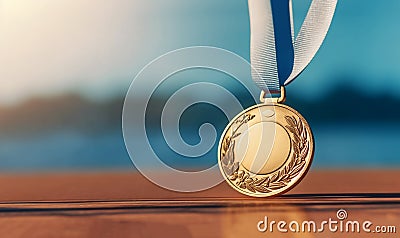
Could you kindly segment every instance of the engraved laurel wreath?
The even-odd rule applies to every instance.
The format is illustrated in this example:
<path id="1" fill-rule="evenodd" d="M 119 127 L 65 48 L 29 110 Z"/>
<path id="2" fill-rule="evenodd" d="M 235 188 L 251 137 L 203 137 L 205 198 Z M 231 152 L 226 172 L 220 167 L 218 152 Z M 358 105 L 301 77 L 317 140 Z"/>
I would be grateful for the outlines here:
<path id="1" fill-rule="evenodd" d="M 300 172 L 306 164 L 306 158 L 310 150 L 310 141 L 307 139 L 309 135 L 301 119 L 293 116 L 284 116 L 287 123 L 285 127 L 293 134 L 292 139 L 294 155 L 294 159 L 288 164 L 272 174 L 265 177 L 253 176 L 248 172 L 242 169 L 240 169 L 239 162 L 235 162 L 235 156 L 234 152 L 235 144 L 235 139 L 242 133 L 238 133 L 238 129 L 246 123 L 254 119 L 255 115 L 245 114 L 233 122 L 233 127 L 231 135 L 226 137 L 222 144 L 222 155 L 221 159 L 223 170 L 230 180 L 242 189 L 247 190 L 254 193 L 258 192 L 263 193 L 269 193 L 280 189 L 288 185 Z"/>

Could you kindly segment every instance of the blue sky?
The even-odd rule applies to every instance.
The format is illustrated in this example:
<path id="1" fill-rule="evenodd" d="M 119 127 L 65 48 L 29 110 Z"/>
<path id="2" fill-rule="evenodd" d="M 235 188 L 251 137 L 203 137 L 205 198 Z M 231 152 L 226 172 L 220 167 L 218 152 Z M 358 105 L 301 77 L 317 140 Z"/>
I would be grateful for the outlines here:
<path id="1" fill-rule="evenodd" d="M 17 103 L 33 96 L 48 96 L 71 92 L 78 92 L 91 98 L 102 99 L 125 92 L 134 76 L 150 61 L 162 54 L 178 48 L 197 45 L 208 45 L 228 49 L 249 60 L 249 26 L 247 0 L 215 0 L 150 0 L 146 1 L 130 0 L 84 0 L 80 1 L 54 0 L 0 0 L 0 76 L 2 83 L 0 90 L 0 104 L 10 104 Z M 332 27 L 320 51 L 307 69 L 290 87 L 291 92 L 311 99 L 322 96 L 328 91 L 338 85 L 352 86 L 362 91 L 373 94 L 387 93 L 400 97 L 400 26 L 400 0 L 373 1 L 356 0 L 343 0 L 339 3 Z M 301 22 L 310 1 L 294 0 L 294 13 L 297 23 Z"/>

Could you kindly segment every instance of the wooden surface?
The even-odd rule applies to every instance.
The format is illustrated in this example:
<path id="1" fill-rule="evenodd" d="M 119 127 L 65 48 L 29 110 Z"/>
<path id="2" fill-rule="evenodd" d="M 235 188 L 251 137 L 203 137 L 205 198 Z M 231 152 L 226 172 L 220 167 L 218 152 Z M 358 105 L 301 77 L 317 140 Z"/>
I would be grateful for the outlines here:
<path id="1" fill-rule="evenodd" d="M 255 199 L 242 196 L 223 183 L 212 189 L 197 193 L 177 193 L 165 190 L 152 184 L 138 174 L 130 172 L 116 173 L 17 175 L 0 175 L 0 237 L 244 237 L 400 237 L 399 231 L 395 234 L 385 234 L 341 233 L 268 233 L 260 233 L 256 228 L 257 223 L 266 216 L 276 220 L 322 220 L 336 217 L 336 211 L 342 208 L 348 212 L 349 219 L 368 220 L 381 225 L 400 225 L 400 188 L 399 171 L 394 170 L 378 171 L 345 171 L 311 171 L 299 186 L 286 195 L 270 199 Z"/>

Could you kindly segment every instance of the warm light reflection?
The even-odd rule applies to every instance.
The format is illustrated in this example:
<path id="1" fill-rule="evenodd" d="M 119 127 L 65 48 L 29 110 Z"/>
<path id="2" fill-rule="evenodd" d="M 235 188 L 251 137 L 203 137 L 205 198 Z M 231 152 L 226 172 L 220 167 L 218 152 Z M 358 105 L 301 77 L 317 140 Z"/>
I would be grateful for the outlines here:
<path id="1" fill-rule="evenodd" d="M 56 0 L 3 0 L 1 6 L 0 49 L 0 62 L 2 66 L 0 70 L 0 76 L 2 83 L 0 90 L 0 104 L 17 102 L 28 98 L 33 95 L 55 95 L 71 91 L 76 91 L 101 97 L 120 90 L 128 85 L 134 74 L 133 68 L 138 57 L 143 54 L 145 38 L 152 38 L 151 33 L 160 27 L 147 25 L 154 23 L 145 19 L 152 15 L 147 14 L 152 4 L 141 2 L 139 9 L 137 1 L 128 1 L 122 0 L 116 1 L 94 0 L 78 1 Z M 152 12 L 158 12 L 160 8 L 152 8 Z M 145 32 L 145 28 L 153 29 Z"/>

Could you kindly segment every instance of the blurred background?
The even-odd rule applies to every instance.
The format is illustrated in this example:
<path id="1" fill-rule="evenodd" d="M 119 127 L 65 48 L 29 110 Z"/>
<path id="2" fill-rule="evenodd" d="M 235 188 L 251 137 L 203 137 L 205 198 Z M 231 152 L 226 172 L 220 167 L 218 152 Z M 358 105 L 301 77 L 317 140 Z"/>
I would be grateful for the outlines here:
<path id="1" fill-rule="evenodd" d="M 203 45 L 219 47 L 232 51 L 249 60 L 250 33 L 247 0 L 198 0 L 194 1 L 174 0 L 116 0 L 112 1 L 100 0 L 0 0 L 0 173 L 117 170 L 130 170 L 134 168 L 125 149 L 121 128 L 121 116 L 124 97 L 134 76 L 151 60 L 169 51 L 188 46 Z M 304 73 L 292 84 L 287 87 L 289 104 L 299 110 L 307 119 L 313 129 L 316 142 L 316 153 L 313 168 L 400 168 L 400 46 L 400 14 L 400 0 L 374 1 L 352 0 L 340 1 L 329 33 L 322 47 Z M 218 110 L 201 104 L 189 109 L 182 119 L 183 137 L 189 143 L 196 144 L 199 139 L 197 133 L 200 124 L 212 117 L 220 135 L 228 121 Z M 165 143 L 154 134 L 153 142 L 170 166 L 192 169 L 207 167 L 216 163 L 216 147 L 200 159 L 190 160 L 176 156 L 165 147 Z M 310 1 L 294 0 L 294 14 L 297 31 L 306 14 Z M 225 75 L 199 71 L 191 73 L 211 82 L 220 81 L 222 85 L 227 80 Z M 165 102 L 167 94 L 154 95 L 153 103 L 160 106 Z M 176 80 L 172 77 L 165 88 L 173 91 Z M 156 119 L 150 129 L 159 126 Z M 248 95 L 242 93 L 241 97 L 245 102 Z M 190 78 L 190 74 L 175 76 Z M 153 119 L 159 116 L 154 109 Z"/>

